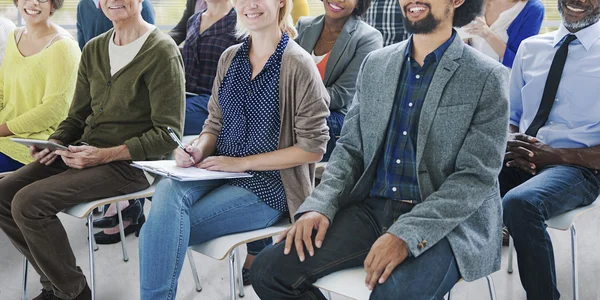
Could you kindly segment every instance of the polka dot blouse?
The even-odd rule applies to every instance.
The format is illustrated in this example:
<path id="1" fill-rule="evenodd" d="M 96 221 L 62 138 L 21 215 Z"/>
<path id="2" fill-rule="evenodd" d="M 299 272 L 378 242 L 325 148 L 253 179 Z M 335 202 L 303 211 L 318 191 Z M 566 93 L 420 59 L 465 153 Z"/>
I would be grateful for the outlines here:
<path id="1" fill-rule="evenodd" d="M 278 150 L 280 126 L 279 88 L 281 60 L 289 39 L 285 32 L 275 51 L 270 57 L 262 70 L 255 78 L 251 80 L 252 72 L 249 56 L 249 38 L 245 40 L 235 55 L 219 89 L 218 99 L 222 112 L 223 125 L 216 144 L 216 154 L 233 157 L 242 157 L 270 152 Z M 229 184 L 245 188 L 256 194 L 260 199 L 273 208 L 282 211 L 287 211 L 287 205 L 285 192 L 279 171 L 249 171 L 254 177 L 229 180 Z"/>

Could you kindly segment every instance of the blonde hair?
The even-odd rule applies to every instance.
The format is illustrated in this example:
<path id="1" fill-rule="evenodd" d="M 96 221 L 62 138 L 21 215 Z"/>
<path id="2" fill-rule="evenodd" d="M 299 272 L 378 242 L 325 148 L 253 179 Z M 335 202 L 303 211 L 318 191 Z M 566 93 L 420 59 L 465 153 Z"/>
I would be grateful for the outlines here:
<path id="1" fill-rule="evenodd" d="M 284 6 L 279 9 L 278 16 L 278 22 L 280 30 L 284 32 L 292 39 L 296 38 L 297 34 L 291 14 L 293 6 L 293 0 L 284 0 L 285 2 Z M 241 19 L 239 12 L 238 12 L 237 16 L 236 31 L 235 35 L 239 38 L 244 38 L 250 35 L 249 31 L 243 24 L 240 19 Z M 232 0 L 234 8 L 238 0 Z"/>

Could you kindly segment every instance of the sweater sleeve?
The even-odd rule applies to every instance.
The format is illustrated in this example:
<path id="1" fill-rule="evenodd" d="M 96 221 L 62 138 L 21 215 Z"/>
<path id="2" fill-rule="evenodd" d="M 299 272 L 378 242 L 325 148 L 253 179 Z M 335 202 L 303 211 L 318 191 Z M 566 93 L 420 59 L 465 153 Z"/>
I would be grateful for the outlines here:
<path id="1" fill-rule="evenodd" d="M 524 19 L 518 28 L 513 28 L 509 35 L 506 48 L 502 62 L 506 67 L 512 68 L 516 53 L 522 41 L 525 39 L 538 34 L 540 30 L 544 17 L 544 6 L 538 1 L 534 2 L 525 10 L 524 10 L 520 16 Z"/>
<path id="2" fill-rule="evenodd" d="M 181 55 L 173 56 L 169 59 L 161 60 L 160 68 L 157 68 L 145 77 L 149 92 L 151 111 L 151 120 L 154 127 L 138 137 L 134 137 L 125 141 L 132 160 L 146 160 L 150 158 L 160 157 L 176 148 L 176 144 L 169 136 L 167 132 L 167 127 L 171 127 L 175 131 L 178 136 L 182 135 L 185 104 L 185 84 L 183 64 Z"/>
<path id="3" fill-rule="evenodd" d="M 186 0 L 186 8 L 180 20 L 176 26 L 168 33 L 178 46 L 185 40 L 187 31 L 187 23 L 189 18 L 194 14 L 194 10 L 196 1 L 192 0 Z"/>
<path id="4" fill-rule="evenodd" d="M 6 123 L 8 127 L 14 134 L 23 135 L 43 131 L 60 122 L 65 118 L 74 93 L 76 78 L 76 71 L 80 56 L 80 50 L 74 41 L 70 40 L 61 40 L 56 42 L 48 49 L 48 60 L 49 66 L 45 74 L 45 89 L 41 104 L 21 115 L 11 120 Z"/>

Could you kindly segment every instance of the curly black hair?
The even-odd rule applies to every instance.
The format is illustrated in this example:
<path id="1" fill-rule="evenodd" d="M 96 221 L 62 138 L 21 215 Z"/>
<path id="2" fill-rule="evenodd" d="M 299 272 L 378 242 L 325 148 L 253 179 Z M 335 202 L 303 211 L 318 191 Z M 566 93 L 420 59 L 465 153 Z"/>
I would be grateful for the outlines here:
<path id="1" fill-rule="evenodd" d="M 352 15 L 358 18 L 362 17 L 370 6 L 371 6 L 371 0 L 358 0 L 356 8 L 353 10 Z M 396 1 L 398 0 L 393 0 Z"/>
<path id="2" fill-rule="evenodd" d="M 473 21 L 477 16 L 481 14 L 483 10 L 484 0 L 465 0 L 463 4 L 455 10 L 454 14 L 453 23 L 453 27 L 461 27 L 466 25 Z"/>

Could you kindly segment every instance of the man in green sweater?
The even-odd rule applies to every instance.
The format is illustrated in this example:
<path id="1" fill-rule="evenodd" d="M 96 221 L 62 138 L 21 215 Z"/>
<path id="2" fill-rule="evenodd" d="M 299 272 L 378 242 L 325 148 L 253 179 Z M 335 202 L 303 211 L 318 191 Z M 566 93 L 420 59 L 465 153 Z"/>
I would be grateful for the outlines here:
<path id="1" fill-rule="evenodd" d="M 42 292 L 36 299 L 92 299 L 85 277 L 77 265 L 64 228 L 57 216 L 60 211 L 81 203 L 138 191 L 148 187 L 149 183 L 142 171 L 130 166 L 131 160 L 156 160 L 162 158 L 177 146 L 170 138 L 166 128 L 171 126 L 179 136 L 183 127 L 184 101 L 184 72 L 180 53 L 171 38 L 143 20 L 140 13 L 141 4 L 135 0 L 125 0 L 122 6 L 108 7 L 108 0 L 101 0 L 102 8 L 106 16 L 113 21 L 114 29 L 89 42 L 84 49 L 79 69 L 75 94 L 67 119 L 60 124 L 49 140 L 68 146 L 68 151 L 51 151 L 31 148 L 36 161 L 23 167 L 0 181 L 0 227 L 41 276 Z"/>

